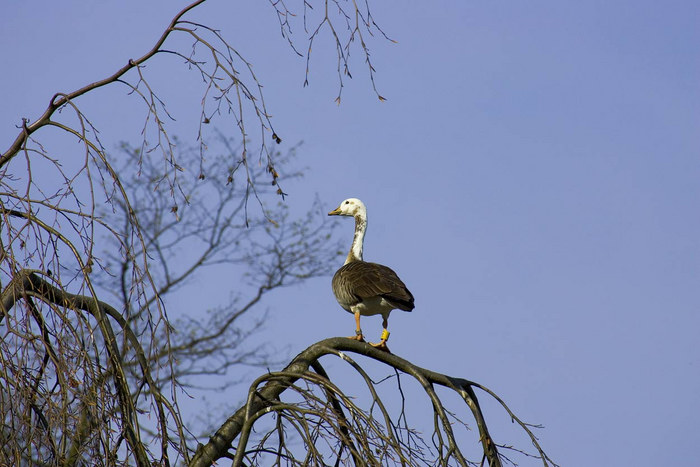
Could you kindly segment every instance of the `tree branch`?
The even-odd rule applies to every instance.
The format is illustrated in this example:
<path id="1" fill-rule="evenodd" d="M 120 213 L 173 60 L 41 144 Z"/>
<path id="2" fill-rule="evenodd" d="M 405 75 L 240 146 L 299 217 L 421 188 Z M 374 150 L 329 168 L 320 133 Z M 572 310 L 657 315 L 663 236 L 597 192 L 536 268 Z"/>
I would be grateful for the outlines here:
<path id="1" fill-rule="evenodd" d="M 38 275 L 36 271 L 24 270 L 18 272 L 2 293 L 0 303 L 0 320 L 4 317 L 19 299 L 29 296 L 36 296 L 49 303 L 70 309 L 87 311 L 96 319 L 103 332 L 111 363 L 112 375 L 120 397 L 120 406 L 122 413 L 122 421 L 124 433 L 135 454 L 138 465 L 143 466 L 150 465 L 144 446 L 140 438 L 136 411 L 127 380 L 122 367 L 122 356 L 116 344 L 116 337 L 104 314 L 107 314 L 118 322 L 134 347 L 140 349 L 138 340 L 119 313 L 109 305 L 91 297 L 69 293 L 52 285 Z M 145 377 L 150 384 L 159 408 L 164 450 L 164 459 L 167 465 L 167 449 L 168 443 L 165 416 L 162 405 L 165 400 L 154 385 L 147 362 L 141 351 L 137 353 Z"/>
<path id="2" fill-rule="evenodd" d="M 120 77 L 133 68 L 137 67 L 159 52 L 160 48 L 168 37 L 173 31 L 175 26 L 186 13 L 207 0 L 197 0 L 180 11 L 171 21 L 169 25 L 154 45 L 151 50 L 138 59 L 130 59 L 127 64 L 110 76 L 87 85 L 79 89 L 67 94 L 57 94 L 52 97 L 47 108 L 42 115 L 31 124 L 25 123 L 21 131 L 10 146 L 0 157 L 0 167 L 6 165 L 20 150 L 25 144 L 27 140 L 35 131 L 51 122 L 51 118 L 54 112 L 65 104 L 93 90 L 114 82 L 118 81 Z"/>
<path id="3" fill-rule="evenodd" d="M 241 435 L 236 452 L 234 465 L 238 465 L 242 460 L 246 446 L 248 433 L 256 419 L 269 412 L 283 412 L 291 410 L 289 404 L 278 402 L 284 392 L 294 387 L 297 379 L 316 381 L 326 392 L 334 387 L 324 372 L 320 373 L 324 380 L 309 378 L 309 368 L 318 369 L 318 360 L 325 355 L 335 355 L 352 364 L 357 364 L 349 357 L 348 351 L 382 363 L 417 379 L 433 400 L 433 408 L 437 417 L 443 420 L 442 426 L 449 439 L 448 449 L 443 455 L 442 462 L 454 456 L 462 466 L 470 463 L 461 455 L 459 447 L 452 436 L 450 424 L 442 407 L 442 403 L 432 389 L 432 385 L 438 385 L 458 392 L 469 407 L 477 423 L 483 454 L 491 467 L 501 467 L 501 461 L 496 444 L 491 437 L 473 388 L 482 386 L 462 378 L 456 378 L 419 367 L 395 355 L 380 351 L 365 343 L 345 338 L 330 338 L 312 345 L 298 355 L 280 372 L 263 375 L 251 385 L 247 402 L 225 421 L 207 443 L 199 446 L 189 466 L 210 466 L 219 459 L 230 456 L 229 452 L 235 439 Z M 333 401 L 339 402 L 336 397 L 329 397 L 341 430 L 347 429 L 342 420 L 347 420 L 340 409 Z M 535 445 L 545 466 L 551 462 L 540 447 Z M 350 447 L 354 460 L 358 461 L 351 444 L 345 439 L 341 443 Z M 389 437 L 384 442 L 397 443 Z M 376 402 L 380 399 L 374 392 L 373 398 Z M 525 431 L 529 432 L 529 427 L 521 425 Z M 347 430 L 344 438 L 351 439 Z"/>

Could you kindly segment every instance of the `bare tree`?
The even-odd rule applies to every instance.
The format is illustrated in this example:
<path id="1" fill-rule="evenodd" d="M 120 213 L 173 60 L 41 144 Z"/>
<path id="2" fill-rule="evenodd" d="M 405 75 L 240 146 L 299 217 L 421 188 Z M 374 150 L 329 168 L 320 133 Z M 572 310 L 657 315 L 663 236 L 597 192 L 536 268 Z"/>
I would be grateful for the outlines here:
<path id="1" fill-rule="evenodd" d="M 232 457 L 235 463 L 324 464 L 326 458 L 362 465 L 468 462 L 451 426 L 460 415 L 447 411 L 433 387 L 440 384 L 460 394 L 476 421 L 485 460 L 498 466 L 503 458 L 488 431 L 474 391 L 480 384 L 436 374 L 361 343 L 335 338 L 312 345 L 280 372 L 264 374 L 251 385 L 247 403 L 225 420 L 212 420 L 218 428 L 207 444 L 195 445 L 202 436 L 182 417 L 177 395 L 199 385 L 200 375 L 230 377 L 239 364 L 272 364 L 263 349 L 245 342 L 260 321 L 242 323 L 269 291 L 328 273 L 338 252 L 316 204 L 305 218 L 292 220 L 283 205 L 272 206 L 275 194 L 284 199 L 281 183 L 299 175 L 290 162 L 291 154 L 273 149 L 281 140 L 270 119 L 260 83 L 251 66 L 218 29 L 190 20 L 191 12 L 206 1 L 197 0 L 176 14 L 151 49 L 105 78 L 68 93 L 55 94 L 39 118 L 21 121 L 17 135 L 0 157 L 0 327 L 0 465 L 169 465 L 173 463 L 208 465 L 223 457 Z M 312 47 L 326 30 L 337 51 L 338 101 L 350 69 L 350 51 L 359 50 L 367 66 L 372 87 L 377 94 L 366 36 L 385 36 L 372 17 L 367 3 L 337 1 L 301 2 L 295 13 L 282 1 L 269 2 L 293 51 L 307 58 L 307 83 Z M 144 66 L 156 56 L 173 57 L 202 78 L 202 95 L 197 144 L 190 148 L 169 133 L 169 115 Z M 82 109 L 81 99 L 105 87 L 123 87 L 129 96 L 143 102 L 143 139 L 134 147 L 127 145 L 109 155 L 89 117 Z M 431 400 L 436 423 L 430 446 L 408 423 L 403 410 L 393 417 L 365 368 L 347 355 L 353 351 L 390 367 L 397 385 L 391 397 L 405 401 L 401 373 L 418 380 Z M 225 268 L 240 275 L 229 301 L 211 311 L 204 320 L 174 313 L 177 296 L 206 268 Z M 341 357 L 363 381 L 371 395 L 365 408 L 320 366 L 323 355 Z M 62 157 L 42 140 L 46 127 L 80 144 L 80 157 Z M 231 140 L 205 131 L 205 124 L 230 117 L 241 133 Z M 304 23 L 305 46 L 291 40 L 295 17 Z M 541 462 L 549 462 L 528 427 L 506 409 L 532 439 Z M 253 431 L 268 412 L 276 416 L 271 429 Z M 192 46 L 185 51 L 175 47 L 177 36 L 188 38 Z M 253 150 L 250 129 L 258 129 Z"/>
<path id="2" fill-rule="evenodd" d="M 140 155 L 138 149 L 122 145 L 122 154 L 114 158 L 131 201 L 131 208 L 142 221 L 141 228 L 151 262 L 149 269 L 156 288 L 136 309 L 130 291 L 135 290 L 133 266 L 108 239 L 103 263 L 109 274 L 94 275 L 93 281 L 123 312 L 135 333 L 148 338 L 140 340 L 151 365 L 163 368 L 157 382 L 162 387 L 177 381 L 178 390 L 220 389 L 231 385 L 230 368 L 241 364 L 263 366 L 280 363 L 270 353 L 270 346 L 263 343 L 253 344 L 249 338 L 258 331 L 266 315 L 259 307 L 266 295 L 277 288 L 293 285 L 310 278 L 329 274 L 340 250 L 332 239 L 333 224 L 327 223 L 318 199 L 304 217 L 294 220 L 290 218 L 286 204 L 280 203 L 264 212 L 245 212 L 245 185 L 227 182 L 227 164 L 239 154 L 243 147 L 220 134 L 220 153 L 211 145 L 204 167 L 210 176 L 183 179 L 180 187 L 190 201 L 176 210 L 168 199 L 141 181 L 158 178 L 159 168 L 148 159 L 135 171 Z M 229 290 L 222 295 L 223 303 L 204 313 L 198 310 L 186 313 L 178 303 L 183 296 L 195 296 L 194 304 L 203 302 L 200 286 L 204 269 L 216 269 L 225 275 Z M 161 301 L 169 312 L 169 326 L 154 334 L 148 331 L 147 309 L 156 301 Z M 133 225 L 129 224 L 125 203 L 115 203 L 115 211 L 108 210 L 102 218 L 111 219 L 110 225 L 120 226 L 120 235 L 125 238 L 132 235 Z M 301 177 L 302 173 L 291 171 L 297 148 L 293 146 L 288 153 L 275 155 L 278 166 L 285 168 L 281 180 Z M 188 166 L 198 165 L 198 150 L 179 143 L 178 159 Z M 257 168 L 249 172 L 255 181 L 265 176 L 266 168 Z M 128 366 L 133 381 L 138 381 L 139 375 L 135 362 Z M 242 322 L 253 311 L 256 319 Z M 262 187 L 259 192 L 266 196 L 268 188 Z M 190 423 L 187 430 L 194 431 L 195 427 Z"/>
<path id="3" fill-rule="evenodd" d="M 264 346 L 250 344 L 246 338 L 256 331 L 263 317 L 257 308 L 266 293 L 328 272 L 338 254 L 338 246 L 330 244 L 332 227 L 326 224 L 317 204 L 305 217 L 292 222 L 282 204 L 264 213 L 245 214 L 245 184 L 227 183 L 225 165 L 240 149 L 228 145 L 220 155 L 210 155 L 206 167 L 212 177 L 183 179 L 179 188 L 192 200 L 175 213 L 170 198 L 141 182 L 156 177 L 158 169 L 148 159 L 138 168 L 139 151 L 125 146 L 115 163 L 131 205 L 116 201 L 99 218 L 123 239 L 134 235 L 128 212 L 142 220 L 139 227 L 145 250 L 124 256 L 123 243 L 117 243 L 114 236 L 106 236 L 98 263 L 102 266 L 89 273 L 91 286 L 106 301 L 97 301 L 83 294 L 70 294 L 56 280 L 54 271 L 24 269 L 14 276 L 3 292 L 2 318 L 7 330 L 2 345 L 2 396 L 5 441 L 20 450 L 2 461 L 18 460 L 32 463 L 50 459 L 70 464 L 102 453 L 88 438 L 97 431 L 118 432 L 114 427 L 98 422 L 106 419 L 120 427 L 124 420 L 111 420 L 118 413 L 112 401 L 118 396 L 109 383 L 114 370 L 100 363 L 106 351 L 118 353 L 120 381 L 128 399 L 139 444 L 147 445 L 155 438 L 179 440 L 177 450 L 185 450 L 185 440 L 192 440 L 195 427 L 180 420 L 175 394 L 191 388 L 204 374 L 212 385 L 214 375 L 228 376 L 231 366 L 270 363 Z M 193 316 L 169 302 L 178 292 L 187 293 L 187 284 L 207 267 L 225 267 L 234 292 L 226 303 L 208 312 L 205 319 L 196 309 Z M 151 288 L 139 288 L 140 277 L 131 258 L 147 255 Z M 90 317 L 103 320 L 110 340 L 98 334 Z M 157 409 L 159 425 L 139 418 L 136 413 L 152 413 Z M 154 322 L 150 309 L 157 306 L 170 311 Z M 178 156 L 185 162 L 196 162 L 198 155 L 193 151 Z M 241 324 L 242 318 L 253 311 L 259 315 L 251 324 Z M 280 165 L 286 166 L 293 152 L 286 155 L 277 154 Z M 264 176 L 265 168 L 250 171 L 253 178 Z M 37 416 L 44 430 L 31 430 Z M 7 217 L 25 219 L 19 212 L 10 211 Z M 120 457 L 116 445 L 109 464 Z M 68 432 L 74 434 L 71 444 L 64 438 Z M 162 459 L 167 460 L 167 446 L 163 446 Z"/>

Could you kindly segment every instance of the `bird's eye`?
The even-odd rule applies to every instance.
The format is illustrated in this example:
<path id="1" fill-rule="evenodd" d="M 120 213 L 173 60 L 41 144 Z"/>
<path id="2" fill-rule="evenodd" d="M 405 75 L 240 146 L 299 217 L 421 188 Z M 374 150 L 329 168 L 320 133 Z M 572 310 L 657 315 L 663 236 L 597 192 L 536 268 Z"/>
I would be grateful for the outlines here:
<path id="1" fill-rule="evenodd" d="M 349 204 L 349 201 L 345 201 L 345 204 Z"/>

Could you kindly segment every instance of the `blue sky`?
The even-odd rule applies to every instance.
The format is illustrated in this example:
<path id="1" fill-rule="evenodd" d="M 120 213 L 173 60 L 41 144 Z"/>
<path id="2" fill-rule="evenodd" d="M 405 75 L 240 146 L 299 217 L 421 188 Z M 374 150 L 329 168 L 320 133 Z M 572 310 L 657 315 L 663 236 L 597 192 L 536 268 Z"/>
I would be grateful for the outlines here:
<path id="1" fill-rule="evenodd" d="M 700 5 L 692 1 L 376 2 L 373 16 L 396 44 L 375 39 L 370 42 L 378 89 L 388 101 L 380 102 L 373 93 L 358 50 L 340 107 L 333 102 L 337 92 L 334 51 L 324 45 L 314 49 L 309 87 L 303 88 L 305 62 L 289 51 L 267 2 L 212 2 L 195 16 L 217 27 L 252 62 L 263 84 L 275 127 L 288 147 L 303 140 L 299 164 L 310 168 L 303 182 L 287 186 L 289 205 L 303 213 L 317 193 L 330 211 L 346 197 L 361 197 L 370 211 L 364 258 L 394 267 L 417 298 L 413 314 L 394 312 L 390 321 L 392 351 L 421 366 L 481 382 L 501 394 L 527 421 L 547 426 L 539 435 L 550 457 L 564 466 L 613 465 L 691 465 L 699 463 L 700 430 L 695 420 L 700 413 L 700 155 Z M 72 90 L 110 73 L 148 49 L 178 8 L 169 2 L 5 2 L 0 17 L 3 103 L 0 107 L 0 137 L 8 147 L 21 117 L 36 118 L 55 92 Z M 264 336 L 296 352 L 321 338 L 352 333 L 354 320 L 334 302 L 329 279 L 321 279 L 281 292 L 268 303 L 272 318 Z M 122 106 L 123 89 L 114 89 L 84 101 L 108 146 L 122 140 L 138 141 L 141 120 L 128 117 L 135 107 Z M 194 140 L 200 93 L 189 74 L 155 78 L 178 120 L 173 127 L 180 138 Z M 362 325 L 368 335 L 381 332 L 379 317 Z M 349 246 L 352 227 L 350 220 L 340 229 Z"/>

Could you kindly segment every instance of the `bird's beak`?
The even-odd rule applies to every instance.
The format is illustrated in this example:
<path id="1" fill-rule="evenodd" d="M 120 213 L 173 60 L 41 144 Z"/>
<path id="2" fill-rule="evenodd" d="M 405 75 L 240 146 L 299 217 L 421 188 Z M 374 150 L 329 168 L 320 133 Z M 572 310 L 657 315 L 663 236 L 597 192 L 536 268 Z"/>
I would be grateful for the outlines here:
<path id="1" fill-rule="evenodd" d="M 334 210 L 330 211 L 328 214 L 329 216 L 336 215 L 341 215 L 341 213 L 340 206 Z"/>

